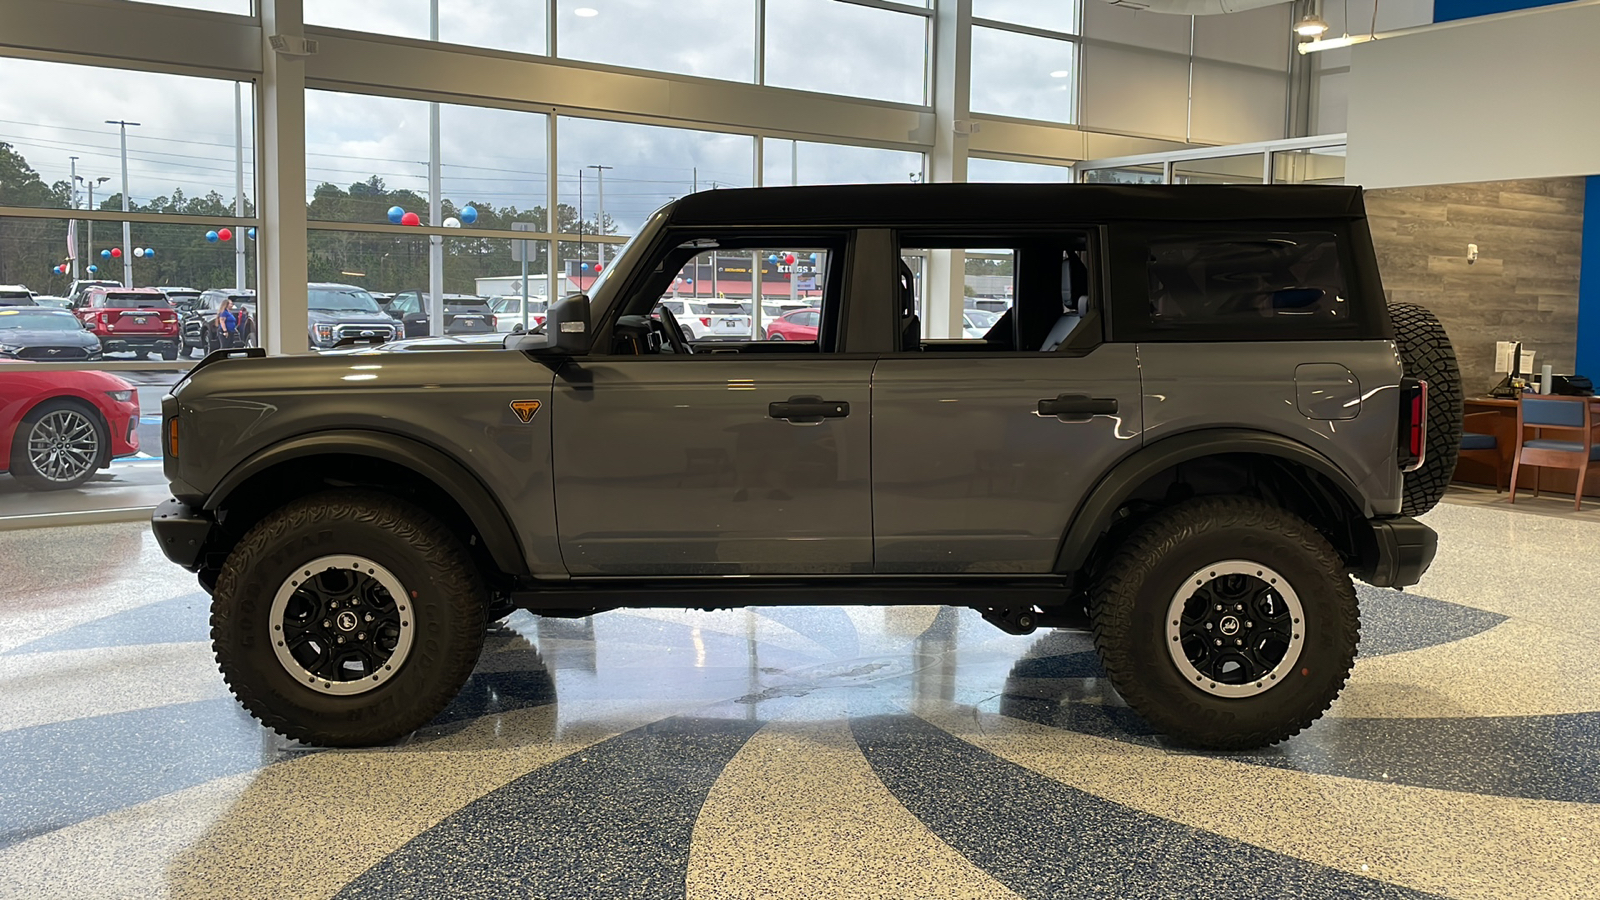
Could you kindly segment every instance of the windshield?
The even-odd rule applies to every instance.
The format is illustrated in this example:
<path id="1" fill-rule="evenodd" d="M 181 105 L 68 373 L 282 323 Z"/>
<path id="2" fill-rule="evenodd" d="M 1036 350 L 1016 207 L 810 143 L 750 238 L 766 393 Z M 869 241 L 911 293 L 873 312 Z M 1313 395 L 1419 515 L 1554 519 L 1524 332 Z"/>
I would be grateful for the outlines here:
<path id="1" fill-rule="evenodd" d="M 105 293 L 105 306 L 110 307 L 135 308 L 165 308 L 171 305 L 165 296 L 158 293 L 144 293 L 128 291 L 114 291 Z"/>
<path id="2" fill-rule="evenodd" d="M 309 308 L 314 310 L 333 311 L 383 313 L 375 299 L 367 292 L 358 288 L 312 288 L 309 292 Z"/>
<path id="3" fill-rule="evenodd" d="M 38 312 L 14 310 L 0 311 L 0 330 L 61 331 L 79 331 L 82 327 L 74 316 L 67 314 L 53 314 L 46 312 Z"/>

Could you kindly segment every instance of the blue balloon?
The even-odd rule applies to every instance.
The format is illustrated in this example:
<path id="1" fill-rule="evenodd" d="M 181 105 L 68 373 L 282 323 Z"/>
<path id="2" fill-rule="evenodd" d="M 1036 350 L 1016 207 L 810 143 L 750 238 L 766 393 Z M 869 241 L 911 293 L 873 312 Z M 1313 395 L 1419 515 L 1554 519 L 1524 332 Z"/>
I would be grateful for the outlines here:
<path id="1" fill-rule="evenodd" d="M 97 273 L 98 270 L 97 266 L 91 264 L 87 268 L 88 273 L 92 275 L 93 274 Z"/>
<path id="2" fill-rule="evenodd" d="M 581 270 L 586 272 L 590 270 L 590 264 L 586 262 L 581 264 Z"/>
<path id="3" fill-rule="evenodd" d="M 776 263 L 779 257 L 775 254 L 771 254 L 768 258 L 768 263 Z"/>
<path id="4" fill-rule="evenodd" d="M 392 206 L 387 212 L 388 221 L 392 224 L 400 224 L 405 213 L 404 209 L 398 206 Z"/>
<path id="5" fill-rule="evenodd" d="M 207 231 L 204 238 L 209 242 L 215 243 L 220 239 L 217 231 L 211 230 L 213 231 Z"/>
<path id="6" fill-rule="evenodd" d="M 247 230 L 247 236 L 252 240 L 256 238 L 256 229 L 252 227 Z"/>
<path id="7" fill-rule="evenodd" d="M 815 263 L 818 258 L 817 254 L 813 252 L 809 256 L 810 262 Z"/>
<path id="8" fill-rule="evenodd" d="M 154 254 L 153 248 L 145 248 L 144 253 L 144 258 L 153 258 Z"/>
<path id="9" fill-rule="evenodd" d="M 105 249 L 107 250 L 102 250 L 100 254 L 102 258 L 109 260 L 111 257 L 111 253 L 109 249 Z"/>
<path id="10" fill-rule="evenodd" d="M 472 224 L 478 219 L 478 211 L 472 205 L 468 205 L 461 209 L 459 217 L 464 224 Z"/>

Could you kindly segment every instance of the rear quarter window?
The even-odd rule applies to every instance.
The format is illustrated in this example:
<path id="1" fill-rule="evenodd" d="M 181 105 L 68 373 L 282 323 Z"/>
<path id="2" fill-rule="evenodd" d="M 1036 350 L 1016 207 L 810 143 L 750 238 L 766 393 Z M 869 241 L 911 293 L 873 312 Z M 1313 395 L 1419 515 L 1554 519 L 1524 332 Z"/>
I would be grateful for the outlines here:
<path id="1" fill-rule="evenodd" d="M 1151 229 L 1118 247 L 1118 339 L 1197 341 L 1270 340 L 1314 340 L 1367 337 L 1373 326 L 1351 289 L 1361 283 L 1354 277 L 1346 238 L 1337 227 L 1296 229 L 1292 227 L 1158 232 Z"/>

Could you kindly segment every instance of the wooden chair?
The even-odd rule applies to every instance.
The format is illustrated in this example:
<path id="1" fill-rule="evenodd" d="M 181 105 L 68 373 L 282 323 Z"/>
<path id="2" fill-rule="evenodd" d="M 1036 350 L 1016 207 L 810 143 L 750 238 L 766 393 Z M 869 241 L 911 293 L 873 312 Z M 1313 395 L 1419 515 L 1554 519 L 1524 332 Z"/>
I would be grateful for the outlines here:
<path id="1" fill-rule="evenodd" d="M 1505 457 L 1494 430 L 1502 414 L 1492 411 L 1467 414 L 1464 418 L 1464 429 L 1459 454 L 1459 460 L 1488 464 L 1494 469 L 1497 494 L 1504 490 L 1502 482 L 1506 474 Z"/>
<path id="2" fill-rule="evenodd" d="M 1592 398 L 1562 398 L 1543 396 L 1524 396 L 1518 404 L 1517 445 L 1511 473 L 1510 500 L 1514 504 L 1520 465 L 1576 469 L 1578 473 L 1575 491 L 1574 509 L 1580 510 L 1590 462 L 1600 453 L 1593 439 L 1594 420 L 1591 406 Z M 1544 437 L 1546 431 L 1564 435 L 1565 439 Z M 1527 439 L 1527 431 L 1530 427 L 1535 433 L 1533 439 Z M 1536 473 L 1535 496 L 1539 496 L 1539 481 Z"/>

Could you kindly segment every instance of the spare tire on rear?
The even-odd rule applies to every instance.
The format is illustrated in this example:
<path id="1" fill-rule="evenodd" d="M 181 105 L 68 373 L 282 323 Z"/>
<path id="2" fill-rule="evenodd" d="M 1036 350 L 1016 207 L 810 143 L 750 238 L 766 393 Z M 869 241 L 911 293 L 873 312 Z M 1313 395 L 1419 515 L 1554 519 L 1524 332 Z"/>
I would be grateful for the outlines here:
<path id="1" fill-rule="evenodd" d="M 1426 308 L 1414 304 L 1390 303 L 1389 310 L 1405 375 L 1428 383 L 1426 458 L 1419 470 L 1404 475 L 1402 514 L 1410 516 L 1420 515 L 1432 509 L 1442 497 L 1455 471 L 1462 435 L 1463 395 L 1459 370 L 1452 344 L 1439 320 Z"/>

